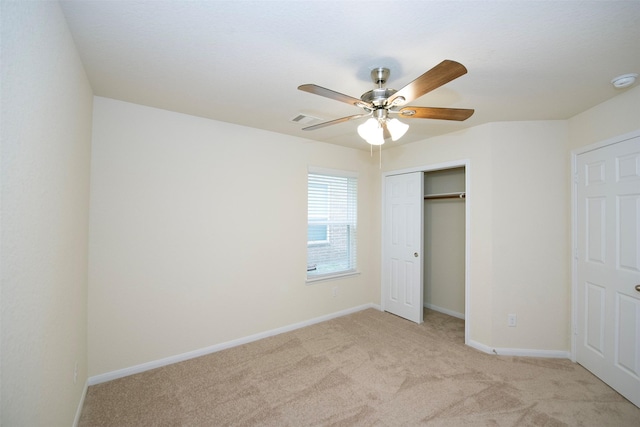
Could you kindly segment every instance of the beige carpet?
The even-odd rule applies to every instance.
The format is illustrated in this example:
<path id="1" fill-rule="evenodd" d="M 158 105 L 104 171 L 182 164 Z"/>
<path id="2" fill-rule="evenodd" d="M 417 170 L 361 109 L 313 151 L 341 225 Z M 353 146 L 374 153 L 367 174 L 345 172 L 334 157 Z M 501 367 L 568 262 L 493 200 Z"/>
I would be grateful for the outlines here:
<path id="1" fill-rule="evenodd" d="M 512 357 L 488 355 L 465 346 L 463 342 L 464 322 L 427 309 L 424 325 L 417 325 L 389 314 L 369 309 L 364 311 L 231 349 L 91 387 L 88 391 L 80 421 L 80 426 L 309 426 L 414 426 L 640 426 L 640 410 L 583 368 L 567 360 Z"/>

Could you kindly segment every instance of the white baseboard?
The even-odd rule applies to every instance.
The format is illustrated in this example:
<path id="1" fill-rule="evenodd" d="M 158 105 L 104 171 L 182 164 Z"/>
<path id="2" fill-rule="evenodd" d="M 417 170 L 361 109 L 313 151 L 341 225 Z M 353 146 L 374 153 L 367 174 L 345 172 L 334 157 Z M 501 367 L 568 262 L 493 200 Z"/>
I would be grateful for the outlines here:
<path id="1" fill-rule="evenodd" d="M 381 310 L 380 306 L 372 303 L 370 303 L 337 312 L 305 321 L 267 331 L 230 341 L 169 357 L 98 375 L 90 377 L 87 382 L 88 386 L 94 385 L 161 367 L 220 351 L 266 338 L 336 318 L 350 314 L 370 308 Z"/>
<path id="2" fill-rule="evenodd" d="M 455 311 L 443 308 L 432 304 L 426 303 L 424 303 L 424 307 L 435 311 L 455 317 L 461 319 L 465 320 L 465 316 L 464 313 L 455 312 Z"/>
<path id="3" fill-rule="evenodd" d="M 88 387 L 88 381 L 86 381 L 84 385 L 83 391 L 77 408 L 76 413 L 73 424 L 73 427 L 77 427 L 78 425 L 81 414 L 86 396 Z"/>
<path id="4" fill-rule="evenodd" d="M 488 354 L 493 354 L 503 356 L 516 356 L 527 357 L 550 358 L 555 358 L 570 359 L 570 351 L 547 350 L 527 349 L 501 348 L 493 348 L 472 340 L 468 340 L 467 345 Z"/>
<path id="5" fill-rule="evenodd" d="M 298 329 L 350 314 L 370 308 L 381 310 L 380 305 L 370 303 L 312 319 L 241 338 L 173 356 L 94 376 L 88 378 L 75 416 L 74 427 L 78 423 L 88 386 L 94 385 L 176 363 L 213 353 Z M 468 340 L 467 345 L 485 353 L 506 356 L 516 356 L 550 358 L 565 358 L 570 359 L 570 351 L 499 348 L 493 348 L 472 340 Z M 457 317 L 455 313 L 442 312 Z M 426 307 L 439 311 L 435 308 Z"/>

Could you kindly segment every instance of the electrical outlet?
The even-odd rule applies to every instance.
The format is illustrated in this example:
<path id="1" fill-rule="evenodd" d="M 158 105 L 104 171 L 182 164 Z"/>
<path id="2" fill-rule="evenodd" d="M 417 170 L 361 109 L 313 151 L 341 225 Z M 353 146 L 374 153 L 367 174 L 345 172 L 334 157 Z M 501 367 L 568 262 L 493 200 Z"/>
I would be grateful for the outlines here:
<path id="1" fill-rule="evenodd" d="M 517 318 L 516 314 L 508 314 L 508 326 L 511 327 L 515 327 L 517 323 Z"/>
<path id="2" fill-rule="evenodd" d="M 75 384 L 77 383 L 78 369 L 78 364 L 76 361 L 74 367 L 73 379 L 73 383 Z"/>
<path id="3" fill-rule="evenodd" d="M 334 298 L 338 296 L 339 290 L 337 286 L 332 288 L 332 297 L 334 297 Z"/>

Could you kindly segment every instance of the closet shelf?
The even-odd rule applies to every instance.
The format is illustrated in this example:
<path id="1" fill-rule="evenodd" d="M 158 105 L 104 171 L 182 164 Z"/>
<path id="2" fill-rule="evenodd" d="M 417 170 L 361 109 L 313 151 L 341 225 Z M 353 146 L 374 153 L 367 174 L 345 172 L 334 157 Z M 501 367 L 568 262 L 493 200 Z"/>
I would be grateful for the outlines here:
<path id="1" fill-rule="evenodd" d="M 455 192 L 453 193 L 444 193 L 434 194 L 424 195 L 424 200 L 431 199 L 445 199 L 454 198 L 463 199 L 467 196 L 465 192 Z"/>

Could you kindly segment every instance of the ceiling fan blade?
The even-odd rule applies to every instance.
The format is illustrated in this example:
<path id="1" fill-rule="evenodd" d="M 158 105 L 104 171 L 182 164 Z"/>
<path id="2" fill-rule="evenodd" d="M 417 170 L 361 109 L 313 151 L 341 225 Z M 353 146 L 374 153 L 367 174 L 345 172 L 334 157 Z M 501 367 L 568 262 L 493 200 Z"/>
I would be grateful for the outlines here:
<path id="1" fill-rule="evenodd" d="M 387 100 L 387 105 L 391 105 L 396 98 L 403 97 L 404 99 L 403 103 L 410 102 L 435 89 L 467 73 L 467 69 L 461 64 L 457 62 L 449 60 L 445 60 L 440 63 L 398 91 Z"/>
<path id="2" fill-rule="evenodd" d="M 361 114 L 357 115 L 349 116 L 318 124 L 306 127 L 302 129 L 306 131 L 319 129 L 328 126 L 341 123 L 352 120 L 360 118 L 369 116 L 371 114 Z"/>
<path id="3" fill-rule="evenodd" d="M 436 108 L 434 107 L 420 107 L 408 106 L 399 110 L 398 112 L 402 118 L 414 118 L 433 119 L 448 120 L 463 121 L 475 114 L 473 109 Z"/>
<path id="4" fill-rule="evenodd" d="M 363 107 L 372 108 L 371 104 L 360 99 L 349 96 L 326 88 L 313 84 L 305 84 L 298 87 L 299 90 L 318 95 L 335 100 L 353 105 L 357 107 Z"/>

